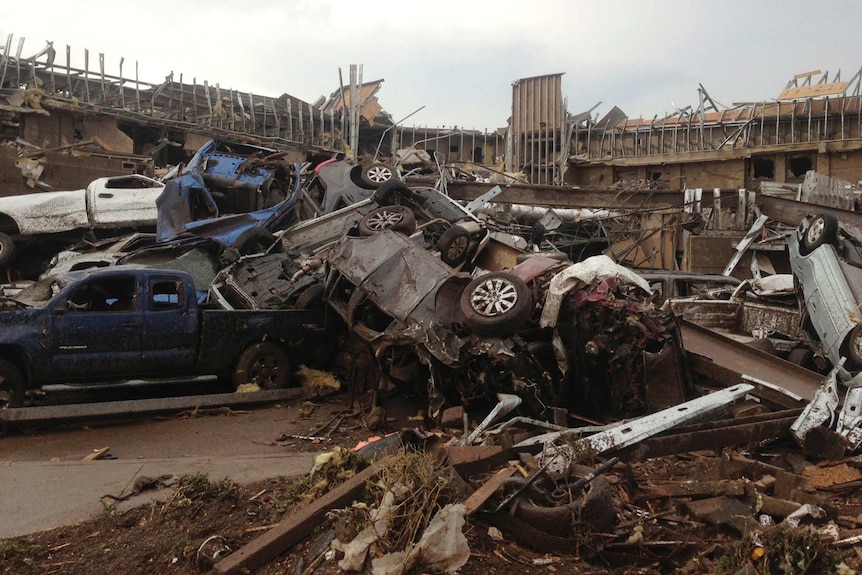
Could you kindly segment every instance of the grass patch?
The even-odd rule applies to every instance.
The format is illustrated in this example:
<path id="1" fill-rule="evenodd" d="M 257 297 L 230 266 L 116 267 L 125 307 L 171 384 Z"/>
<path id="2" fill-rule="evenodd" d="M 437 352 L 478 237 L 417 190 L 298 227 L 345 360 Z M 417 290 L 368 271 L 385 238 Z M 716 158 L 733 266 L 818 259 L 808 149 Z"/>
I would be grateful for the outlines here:
<path id="1" fill-rule="evenodd" d="M 763 546 L 753 544 L 750 540 L 739 541 L 729 545 L 725 553 L 718 562 L 716 568 L 716 575 L 733 575 L 748 562 L 752 563 L 759 575 L 781 575 L 801 573 L 808 575 L 829 575 L 841 573 L 839 566 L 851 555 L 846 551 L 833 548 L 821 540 L 817 530 L 812 527 L 803 527 L 795 528 L 781 523 L 763 530 L 759 535 L 759 542 Z"/>

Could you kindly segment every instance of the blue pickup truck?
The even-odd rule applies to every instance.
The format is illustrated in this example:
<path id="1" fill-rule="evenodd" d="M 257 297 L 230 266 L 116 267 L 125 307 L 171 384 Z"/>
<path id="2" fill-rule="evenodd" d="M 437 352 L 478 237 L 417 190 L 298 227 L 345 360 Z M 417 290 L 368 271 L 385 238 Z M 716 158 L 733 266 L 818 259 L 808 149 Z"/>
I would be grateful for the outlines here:
<path id="1" fill-rule="evenodd" d="M 10 298 L 0 297 L 0 408 L 22 406 L 26 391 L 50 384 L 100 385 L 142 380 L 155 382 L 214 376 L 235 388 L 250 382 L 267 389 L 288 386 L 293 365 L 312 355 L 326 345 L 325 312 L 321 309 L 249 310 L 217 310 L 200 304 L 191 276 L 185 272 L 128 265 L 47 276 Z"/>

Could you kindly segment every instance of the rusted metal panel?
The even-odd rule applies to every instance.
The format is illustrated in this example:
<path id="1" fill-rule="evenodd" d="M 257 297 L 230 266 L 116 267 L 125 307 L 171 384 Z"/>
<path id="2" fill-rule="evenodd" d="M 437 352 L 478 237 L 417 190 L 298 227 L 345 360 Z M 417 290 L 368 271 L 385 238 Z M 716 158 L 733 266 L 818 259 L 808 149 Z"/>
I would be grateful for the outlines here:
<path id="1" fill-rule="evenodd" d="M 720 449 L 737 445 L 742 445 L 785 436 L 789 434 L 791 426 L 801 411 L 796 409 L 754 416 L 737 420 L 724 420 L 701 425 L 675 429 L 663 435 L 647 439 L 618 454 L 621 459 L 628 462 L 641 461 L 651 458 L 704 449 Z"/>
<path id="2" fill-rule="evenodd" d="M 821 383 L 820 375 L 775 356 L 740 343 L 722 335 L 684 320 L 680 322 L 684 349 L 689 353 L 698 355 L 705 359 L 707 363 L 736 375 L 736 382 L 741 381 L 744 374 L 781 388 L 807 401 L 812 400 Z M 785 407 L 795 407 L 799 405 L 798 401 L 788 397 L 785 403 Z M 701 366 L 691 363 L 693 369 L 702 370 Z"/>
<path id="3" fill-rule="evenodd" d="M 503 203 L 558 207 L 563 208 L 625 208 L 640 209 L 666 207 L 682 207 L 684 203 L 684 195 L 678 191 L 662 191 L 656 190 L 623 192 L 607 188 L 574 188 L 561 186 L 519 183 L 514 183 L 505 187 L 502 194 L 495 198 L 495 202 Z M 478 182 L 454 181 L 447 184 L 447 191 L 453 199 L 471 201 L 489 190 L 489 184 Z M 722 192 L 722 198 L 735 200 L 738 194 L 737 190 Z"/>

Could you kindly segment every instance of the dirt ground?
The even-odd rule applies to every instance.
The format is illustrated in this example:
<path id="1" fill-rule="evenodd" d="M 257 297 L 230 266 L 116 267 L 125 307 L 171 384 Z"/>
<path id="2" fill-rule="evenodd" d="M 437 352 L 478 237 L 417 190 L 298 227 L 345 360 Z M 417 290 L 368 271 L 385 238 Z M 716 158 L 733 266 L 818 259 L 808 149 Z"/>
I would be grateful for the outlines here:
<path id="1" fill-rule="evenodd" d="M 695 512 L 693 504 L 700 497 L 722 495 L 716 508 L 745 501 L 745 489 L 759 480 L 765 494 L 768 481 L 753 471 L 758 469 L 808 478 L 807 494 L 827 508 L 827 516 L 812 522 L 819 530 L 832 523 L 843 538 L 862 532 L 861 464 L 853 458 L 821 465 L 806 460 L 791 442 L 784 440 L 765 445 L 721 451 L 703 451 L 614 466 L 606 476 L 614 498 L 612 526 L 600 531 L 577 521 L 569 539 L 541 536 L 538 547 L 524 543 L 529 536 L 480 512 L 470 518 L 463 529 L 470 547 L 470 559 L 460 572 L 469 575 L 491 574 L 604 573 L 733 573 L 764 548 L 772 569 L 760 565 L 759 573 L 851 573 L 862 568 L 861 554 L 853 547 L 838 549 L 819 544 L 823 536 L 802 529 L 789 532 L 766 528 L 755 541 L 727 519 L 713 521 L 710 512 Z M 120 573 L 192 574 L 211 571 L 213 554 L 239 549 L 274 526 L 295 507 L 305 505 L 325 490 L 307 477 L 294 480 L 275 478 L 244 485 L 201 475 L 174 477 L 171 497 L 118 512 L 109 504 L 104 513 L 83 523 L 0 541 L 0 574 L 59 574 L 104 575 Z M 415 415 L 417 406 L 398 397 L 383 404 L 387 410 L 382 429 L 368 430 L 373 414 L 367 409 L 355 414 L 349 412 L 350 399 L 341 394 L 318 403 L 296 406 L 308 416 L 282 421 L 284 435 L 270 440 L 279 447 L 325 452 L 335 444 L 350 448 L 373 431 L 381 432 L 422 427 Z M 315 573 L 325 575 L 341 572 L 337 565 L 340 555 L 315 562 L 319 540 L 333 531 L 341 537 L 360 528 L 337 514 L 321 523 L 308 538 L 254 572 L 263 575 Z M 330 445 L 298 437 L 325 433 L 333 419 L 340 422 Z M 351 475 L 355 461 L 332 474 L 328 488 Z M 489 474 L 466 478 L 474 489 L 489 479 Z M 698 485 L 689 496 L 670 493 L 688 485 Z M 792 559 L 799 568 L 778 569 Z M 728 567 L 728 558 L 736 557 L 736 566 Z M 446 434 L 433 440 L 438 444 L 447 438 Z"/>

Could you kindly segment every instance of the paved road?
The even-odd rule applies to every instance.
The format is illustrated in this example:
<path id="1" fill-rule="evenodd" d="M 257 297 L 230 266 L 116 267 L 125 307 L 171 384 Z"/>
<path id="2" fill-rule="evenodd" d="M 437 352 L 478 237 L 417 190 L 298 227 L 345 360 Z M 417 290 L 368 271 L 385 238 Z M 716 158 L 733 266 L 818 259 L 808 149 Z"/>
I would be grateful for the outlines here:
<path id="1" fill-rule="evenodd" d="M 166 474 L 176 477 L 185 473 L 207 473 L 213 481 L 229 478 L 240 484 L 277 476 L 293 477 L 308 472 L 317 453 L 330 449 L 332 444 L 314 444 L 298 440 L 290 446 L 271 445 L 284 433 L 303 435 L 329 420 L 334 413 L 347 408 L 343 398 L 337 396 L 324 401 L 307 417 L 308 405 L 300 402 L 258 409 L 241 414 L 133 422 L 108 426 L 45 431 L 24 435 L 10 435 L 0 440 L 0 538 L 13 537 L 82 521 L 104 511 L 100 498 L 104 494 L 118 495 L 132 486 L 138 477 L 155 477 Z M 143 493 L 117 505 L 118 511 L 170 495 L 170 489 Z M 109 447 L 113 459 L 82 461 L 85 456 L 102 447 Z M 360 430 L 350 435 L 335 434 L 346 445 L 354 445 L 356 436 L 366 434 Z"/>

